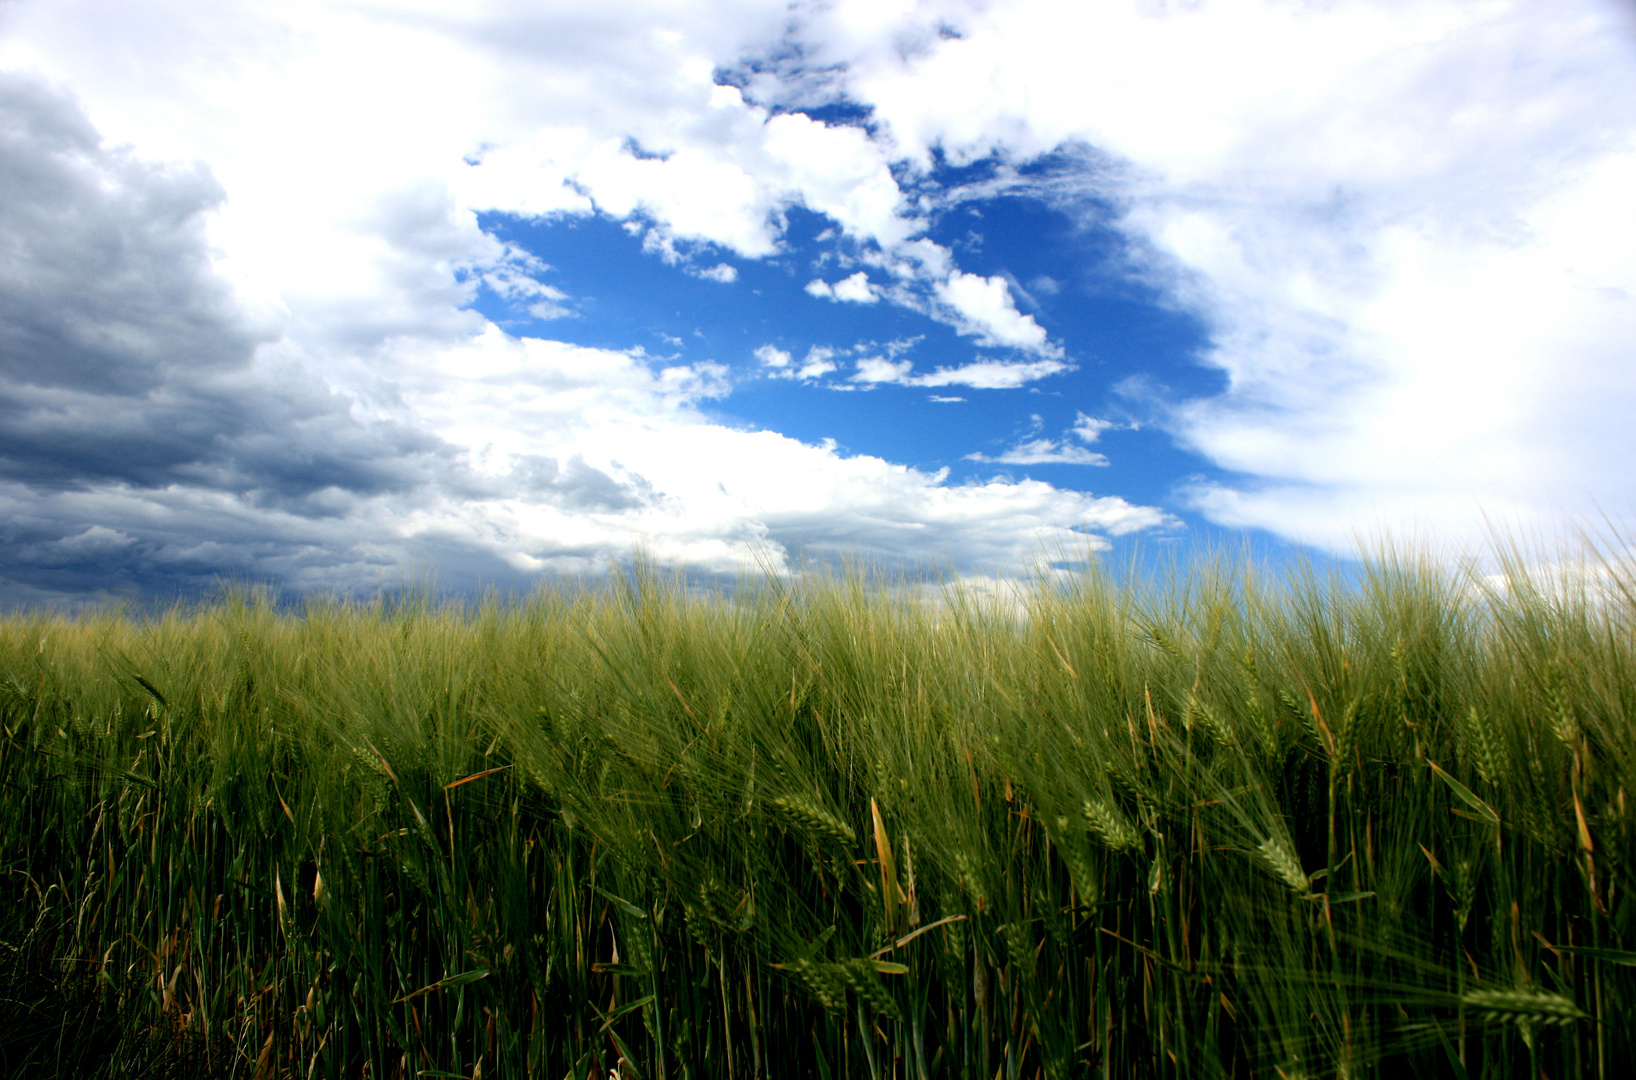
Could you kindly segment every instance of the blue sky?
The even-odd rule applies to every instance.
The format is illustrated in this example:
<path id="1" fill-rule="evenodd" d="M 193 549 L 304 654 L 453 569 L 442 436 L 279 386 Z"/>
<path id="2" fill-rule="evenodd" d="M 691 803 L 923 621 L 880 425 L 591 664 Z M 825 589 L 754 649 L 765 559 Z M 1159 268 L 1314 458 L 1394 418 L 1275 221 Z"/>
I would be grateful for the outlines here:
<path id="1" fill-rule="evenodd" d="M 720 362 L 733 370 L 734 391 L 710 410 L 727 423 L 756 425 L 811 443 L 832 439 L 847 453 L 871 454 L 931 471 L 948 468 L 954 483 L 1000 475 L 1033 475 L 1059 486 L 1119 493 L 1142 502 L 1169 502 L 1178 477 L 1219 474 L 1207 460 L 1182 449 L 1153 425 L 1147 394 L 1177 400 L 1219 392 L 1222 376 L 1199 362 L 1208 328 L 1122 272 L 1123 242 L 1112 230 L 1086 227 L 1035 198 L 1012 196 L 963 201 L 946 210 L 925 235 L 959 254 L 962 268 L 979 276 L 1004 276 L 1018 305 L 1062 345 L 1069 368 L 1018 388 L 924 387 L 855 382 L 858 361 L 870 356 L 909 359 L 920 372 L 1007 355 L 1006 349 L 985 349 L 924 315 L 889 303 L 844 303 L 812 295 L 806 288 L 813 280 L 841 280 L 857 272 L 855 263 L 835 268 L 846 246 L 823 217 L 793 208 L 776 257 L 737 261 L 719 250 L 696 261 L 733 267 L 731 283 L 690 275 L 650 254 L 620 223 L 602 215 L 536 221 L 486 214 L 482 227 L 549 264 L 540 277 L 575 300 L 562 317 L 536 319 L 526 303 L 481 290 L 475 308 L 515 333 L 616 350 L 638 344 L 668 362 Z M 979 462 L 1041 437 L 1103 455 L 1105 464 Z M 815 350 L 831 351 L 836 370 L 813 380 L 781 378 L 756 355 L 768 347 L 786 353 L 796 368 Z M 1071 431 L 1085 414 L 1108 422 L 1092 449 Z"/>
<path id="2" fill-rule="evenodd" d="M 1021 573 L 1042 552 L 1190 551 L 1226 545 L 1343 561 L 1381 533 L 1427 543 L 1450 558 L 1485 546 L 1493 527 L 1548 531 L 1631 510 L 1636 397 L 1636 15 L 1613 0 L 1061 2 L 1041 0 L 612 0 L 608 3 L 273 0 L 5 0 L 0 9 L 0 604 L 63 603 L 197 593 L 226 578 L 360 594 L 423 573 L 454 591 L 602 572 L 638 551 L 705 579 L 847 558 L 993 580 Z"/>

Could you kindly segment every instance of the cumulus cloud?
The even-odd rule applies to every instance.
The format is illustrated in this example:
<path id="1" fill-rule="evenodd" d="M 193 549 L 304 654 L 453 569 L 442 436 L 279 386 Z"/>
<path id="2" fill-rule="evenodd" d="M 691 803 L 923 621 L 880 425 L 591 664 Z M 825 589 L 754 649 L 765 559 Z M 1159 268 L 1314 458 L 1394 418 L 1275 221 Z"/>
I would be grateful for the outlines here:
<path id="1" fill-rule="evenodd" d="M 1012 166 L 1053 154 L 1069 164 L 1048 183 L 1014 170 L 1008 184 L 1112 217 L 1149 284 L 1207 323 L 1222 395 L 1157 405 L 1169 431 L 1231 475 L 1188 494 L 1212 518 L 1346 546 L 1357 528 L 1401 519 L 1454 532 L 1482 529 L 1481 511 L 1527 519 L 1630 497 L 1636 278 L 1636 58 L 1628 12 L 1597 0 L 1077 5 L 1042 2 L 624 3 L 585 8 L 496 0 L 451 11 L 432 4 L 60 2 L 7 4 L 0 162 L 0 467 L 11 574 L 66 581 L 116 552 L 135 577 L 241 566 L 296 582 L 363 580 L 425 552 L 477 574 L 589 565 L 642 535 L 698 566 L 729 565 L 747 543 L 835 543 L 850 530 L 882 552 L 936 537 L 962 559 L 1008 549 L 1032 526 L 1113 531 L 1158 513 L 1026 484 L 955 488 L 933 475 L 709 422 L 700 403 L 731 389 L 721 369 L 517 342 L 470 309 L 480 284 L 545 319 L 575 312 L 540 265 L 481 231 L 476 210 L 531 216 L 603 212 L 633 224 L 658 254 L 699 275 L 778 254 L 792 206 L 823 215 L 867 257 L 865 271 L 824 285 L 833 300 L 896 304 L 944 321 L 1000 356 L 923 370 L 892 352 L 861 355 L 845 386 L 1018 388 L 1072 367 L 1003 275 L 973 275 L 926 235 L 933 167 L 995 157 Z M 845 97 L 870 109 L 868 125 L 829 124 L 788 109 Z M 1045 447 L 1019 443 L 1006 454 L 1089 453 L 1094 423 Z M 817 381 L 839 368 L 816 351 L 774 369 Z M 776 483 L 742 462 L 763 451 L 790 471 Z"/>
<path id="2" fill-rule="evenodd" d="M 212 167 L 167 165 L 108 145 L 75 102 L 37 77 L 0 77 L 0 543 L 0 601 L 35 602 L 59 597 L 158 594 L 210 587 L 224 575 L 273 581 L 290 588 L 373 589 L 419 567 L 453 588 L 526 583 L 542 572 L 597 571 L 641 544 L 657 557 L 704 572 L 733 573 L 758 563 L 849 551 L 898 562 L 932 556 L 960 566 L 1014 564 L 1043 544 L 1105 545 L 1105 538 L 1165 522 L 1159 510 L 1030 482 L 958 486 L 935 474 L 714 421 L 703 406 L 731 392 L 728 369 L 717 363 L 673 364 L 644 354 L 514 337 L 463 307 L 479 283 L 531 304 L 570 302 L 538 277 L 550 268 L 467 227 L 446 190 L 424 182 L 391 187 L 331 253 L 360 274 L 325 290 L 302 278 L 265 294 L 270 268 L 218 256 L 224 190 Z M 767 367 L 814 379 L 835 370 L 833 350 L 814 346 L 801 361 L 773 345 L 756 351 Z"/>
<path id="3" fill-rule="evenodd" d="M 870 282 L 866 272 L 860 271 L 832 284 L 820 279 L 814 279 L 805 287 L 805 291 L 816 297 L 835 301 L 868 304 L 876 303 L 880 297 L 880 292 Z"/>
<path id="4" fill-rule="evenodd" d="M 618 552 L 640 539 L 656 556 L 725 573 L 743 565 L 758 548 L 780 561 L 796 550 L 819 554 L 852 551 L 898 562 L 916 552 L 961 563 L 1013 563 L 1042 542 L 1098 545 L 1098 534 L 1117 535 L 1166 522 L 1160 510 L 1025 481 L 963 486 L 947 484 L 947 473 L 929 473 L 868 456 L 842 456 L 831 444 L 812 446 L 769 431 L 740 431 L 711 421 L 696 407 L 704 395 L 717 391 L 708 374 L 653 372 L 629 355 L 504 335 L 492 330 L 455 351 L 430 354 L 410 401 L 426 426 L 452 445 L 463 447 L 485 476 L 503 481 L 530 452 L 562 459 L 569 449 L 615 482 L 597 511 L 565 514 L 560 499 L 468 498 L 425 515 L 522 571 L 577 568 L 590 552 Z"/>
<path id="5" fill-rule="evenodd" d="M 934 290 L 936 297 L 954 312 L 956 325 L 961 332 L 977 336 L 982 345 L 1003 346 L 1060 356 L 1061 350 L 1048 341 L 1045 330 L 1037 324 L 1032 316 L 1019 313 L 1005 278 L 998 275 L 986 278 L 970 273 L 957 273 L 945 280 L 937 283 Z"/>
<path id="6" fill-rule="evenodd" d="M 856 370 L 848 380 L 855 383 L 874 384 L 887 383 L 905 385 L 914 385 L 914 377 L 911 373 L 914 365 L 912 360 L 895 361 L 880 357 L 864 357 L 856 362 Z"/>
<path id="7" fill-rule="evenodd" d="M 826 347 L 814 346 L 809 349 L 800 366 L 794 374 L 802 380 L 815 380 L 836 371 L 839 367 L 832 358 L 836 355 L 836 350 Z"/>
<path id="8" fill-rule="evenodd" d="M 792 360 L 792 354 L 785 350 L 780 349 L 770 344 L 765 344 L 756 348 L 753 354 L 763 367 L 775 369 L 786 369 L 790 367 Z"/>
<path id="9" fill-rule="evenodd" d="M 738 279 L 738 270 L 730 264 L 724 263 L 719 263 L 714 266 L 694 271 L 695 276 L 724 284 L 730 284 Z"/>
<path id="10" fill-rule="evenodd" d="M 1204 358 L 1228 377 L 1225 394 L 1165 404 L 1172 433 L 1237 478 L 1192 490 L 1197 506 L 1216 519 L 1347 548 L 1356 532 L 1393 524 L 1481 540 L 1486 513 L 1529 522 L 1629 499 L 1636 383 L 1627 378 L 1636 323 L 1636 227 L 1625 192 L 1636 182 L 1636 36 L 1629 7 L 1599 0 L 1298 4 L 1248 1 L 1191 5 L 1001 3 L 937 8 L 955 33 L 928 35 L 929 14 L 838 4 L 811 13 L 804 63 L 826 70 L 910 161 L 967 163 L 992 154 L 1016 164 L 1054 153 L 1090 163 L 1036 189 L 1066 206 L 1112 207 L 1143 273 L 1178 305 L 1205 318 L 1214 342 Z"/>
<path id="11" fill-rule="evenodd" d="M 757 348 L 753 353 L 769 376 L 776 378 L 810 381 L 818 379 L 837 370 L 838 365 L 831 359 L 837 354 L 837 350 L 824 346 L 811 346 L 799 364 L 795 364 L 791 353 L 771 345 L 764 345 Z"/>

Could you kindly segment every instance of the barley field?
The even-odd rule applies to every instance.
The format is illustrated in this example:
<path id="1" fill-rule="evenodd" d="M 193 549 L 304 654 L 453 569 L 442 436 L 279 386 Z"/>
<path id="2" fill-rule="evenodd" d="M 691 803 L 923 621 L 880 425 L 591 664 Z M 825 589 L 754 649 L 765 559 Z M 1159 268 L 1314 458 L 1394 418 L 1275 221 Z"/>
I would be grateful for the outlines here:
<path id="1" fill-rule="evenodd" d="M 1627 791 L 1636 787 L 1636 578 L 1608 559 L 1575 573 L 1532 572 L 1514 551 L 1491 577 L 1385 551 L 1346 576 L 1265 573 L 1232 559 L 1151 575 L 1044 573 L 1018 597 L 916 591 L 864 573 L 758 581 L 710 594 L 647 568 L 600 586 L 459 606 L 412 593 L 370 604 L 314 600 L 290 612 L 249 591 L 151 616 L 15 614 L 0 621 L 0 1063 L 5 1076 L 712 1078 L 1358 1077 L 1605 1077 L 1625 1075 L 1636 1054 L 1636 866 Z"/>

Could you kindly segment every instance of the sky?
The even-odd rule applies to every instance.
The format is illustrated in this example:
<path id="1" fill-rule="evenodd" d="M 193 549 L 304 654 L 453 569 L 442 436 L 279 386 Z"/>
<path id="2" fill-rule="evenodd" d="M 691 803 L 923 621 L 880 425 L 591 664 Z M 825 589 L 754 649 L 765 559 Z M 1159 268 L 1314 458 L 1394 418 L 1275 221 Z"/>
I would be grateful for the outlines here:
<path id="1" fill-rule="evenodd" d="M 455 592 L 602 573 L 637 553 L 705 579 L 800 571 L 842 560 L 993 581 L 1037 562 L 1234 544 L 1343 560 L 1382 534 L 1464 552 L 1494 533 L 1629 515 L 1636 498 L 1636 6 L 1613 0 L 794 0 L 478 0 L 457 5 L 431 0 L 0 0 L 0 605 L 21 606 L 186 595 L 245 580 L 285 590 L 366 593 L 415 575 Z"/>

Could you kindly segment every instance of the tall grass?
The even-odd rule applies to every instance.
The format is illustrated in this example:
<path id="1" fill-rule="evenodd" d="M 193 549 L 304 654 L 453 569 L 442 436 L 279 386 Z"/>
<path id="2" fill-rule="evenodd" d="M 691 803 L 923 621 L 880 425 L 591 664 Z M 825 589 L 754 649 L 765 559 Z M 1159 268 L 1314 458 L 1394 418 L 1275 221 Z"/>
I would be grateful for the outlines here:
<path id="1" fill-rule="evenodd" d="M 1270 582 L 1245 565 L 1200 566 L 1146 586 L 1097 573 L 1040 580 L 1017 607 L 954 591 L 928 602 L 860 575 L 702 596 L 649 571 L 602 589 L 462 608 L 419 598 L 370 605 L 313 602 L 297 617 L 247 595 L 149 620 L 17 614 L 0 624 L 0 963 L 35 980 L 0 1010 L 0 1067 L 15 1075 L 166 1070 L 225 1076 L 785 1077 L 1358 1076 L 1391 1065 L 1429 1076 L 1616 1076 L 1636 1055 L 1636 875 L 1626 790 L 1636 786 L 1636 591 L 1613 567 L 1598 590 L 1530 577 L 1515 558 L 1499 585 L 1383 554 L 1349 582 L 1301 575 Z"/>

